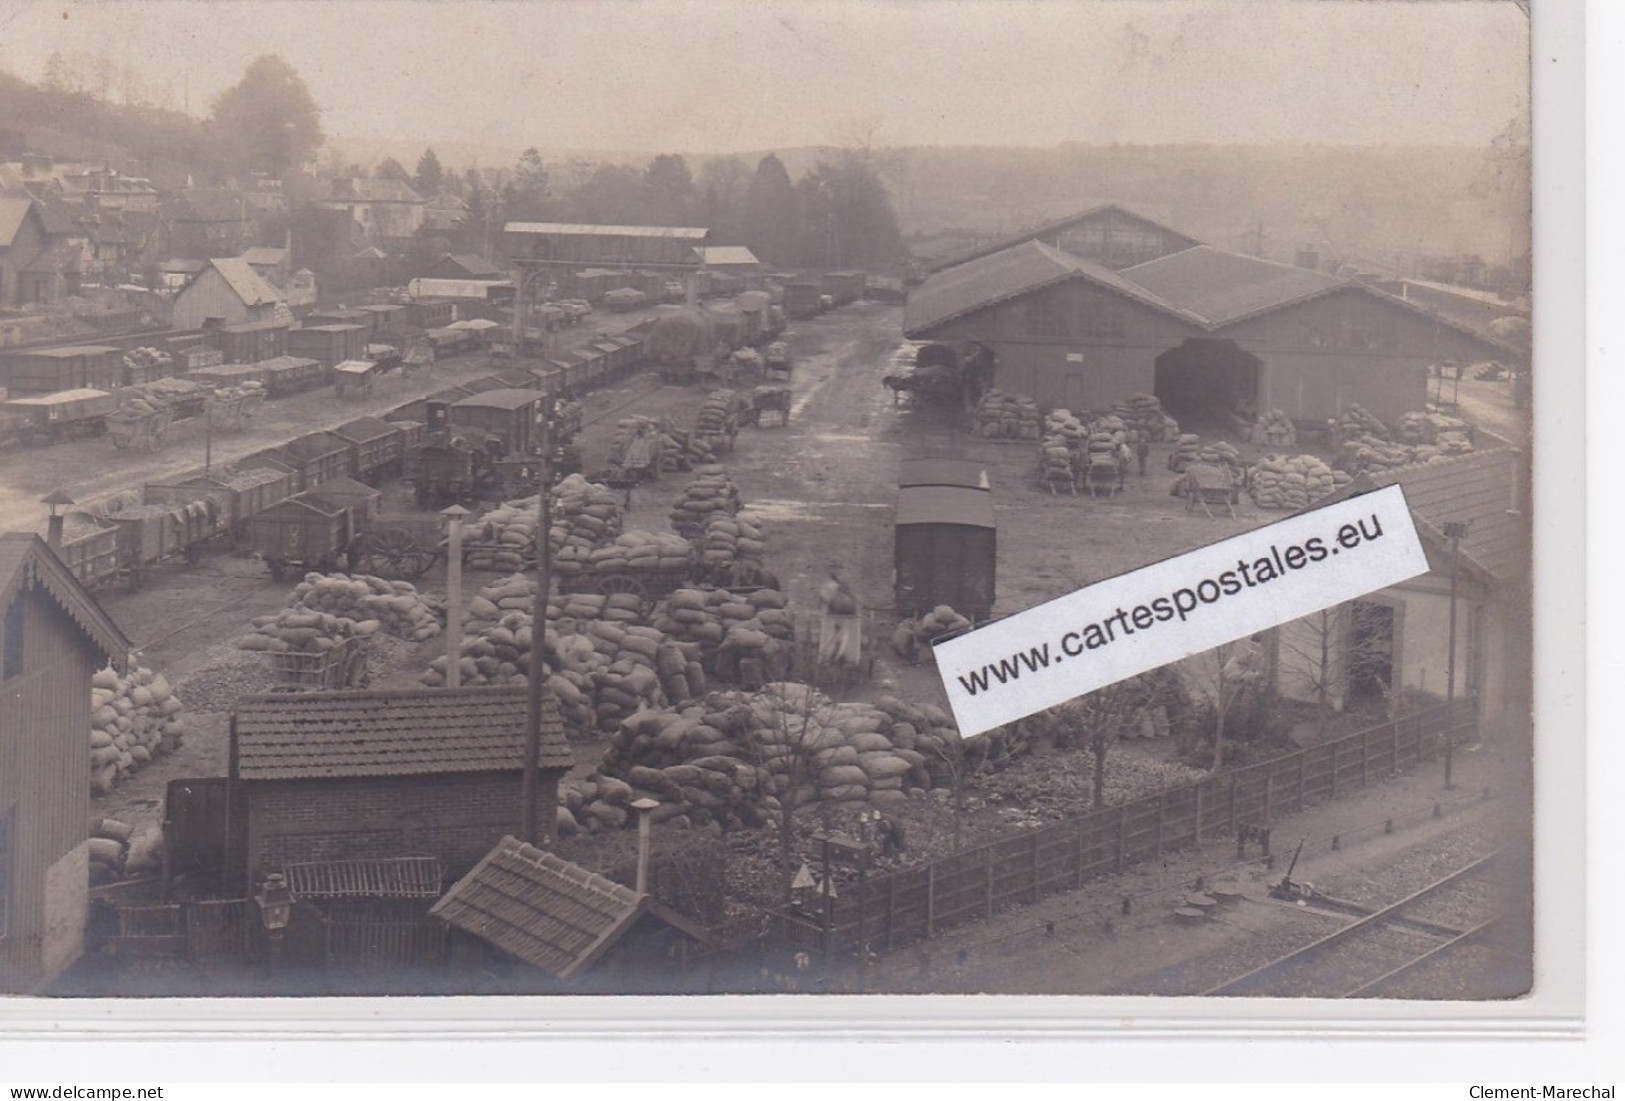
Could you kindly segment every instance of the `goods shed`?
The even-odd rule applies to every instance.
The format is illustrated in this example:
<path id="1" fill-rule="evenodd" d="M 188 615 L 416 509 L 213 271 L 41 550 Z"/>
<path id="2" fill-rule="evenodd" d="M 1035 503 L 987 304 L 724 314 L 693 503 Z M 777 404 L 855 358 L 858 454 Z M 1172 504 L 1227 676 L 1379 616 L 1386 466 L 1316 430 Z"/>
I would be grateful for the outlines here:
<path id="1" fill-rule="evenodd" d="M 1459 324 L 1356 280 L 1198 244 L 1166 252 L 1118 269 L 1035 238 L 939 270 L 909 295 L 903 331 L 957 363 L 972 348 L 992 357 L 992 385 L 1007 393 L 1031 397 L 1044 408 L 1106 409 L 1141 393 L 1154 393 L 1182 424 L 1194 429 L 1227 431 L 1265 409 L 1279 408 L 1305 426 L 1320 426 L 1354 403 L 1387 420 L 1425 406 L 1428 365 L 1509 357 L 1512 352 Z"/>
<path id="2" fill-rule="evenodd" d="M 611 267 L 698 269 L 701 262 L 695 250 L 706 246 L 711 231 L 696 227 L 638 226 L 529 222 L 508 222 L 505 227 L 511 259 L 524 266 Z"/>

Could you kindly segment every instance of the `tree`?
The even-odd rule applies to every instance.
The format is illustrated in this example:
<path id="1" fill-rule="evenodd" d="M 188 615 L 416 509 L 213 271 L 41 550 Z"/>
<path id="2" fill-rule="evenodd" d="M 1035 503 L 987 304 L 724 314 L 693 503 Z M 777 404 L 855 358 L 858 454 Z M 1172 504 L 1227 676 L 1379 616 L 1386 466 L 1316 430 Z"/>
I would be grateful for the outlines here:
<path id="1" fill-rule="evenodd" d="M 1383 630 L 1380 606 L 1365 601 L 1349 601 L 1284 625 L 1277 632 L 1281 663 L 1281 676 L 1291 697 L 1311 697 L 1316 705 L 1317 732 L 1324 737 L 1332 715 L 1343 711 L 1351 691 L 1359 681 L 1373 681 L 1385 699 L 1392 696 L 1391 671 L 1381 669 L 1391 658 L 1390 633 Z"/>
<path id="2" fill-rule="evenodd" d="M 663 224 L 682 224 L 688 221 L 693 202 L 694 180 L 684 158 L 680 155 L 662 154 L 654 158 L 645 170 L 644 181 L 648 190 L 650 207 L 648 218 Z"/>
<path id="3" fill-rule="evenodd" d="M 787 266 L 796 261 L 795 241 L 799 231 L 800 209 L 795 188 L 782 161 L 773 153 L 761 158 L 745 192 L 741 222 L 741 230 L 745 242 L 759 258 L 776 265 Z"/>
<path id="4" fill-rule="evenodd" d="M 1259 645 L 1248 639 L 1224 644 L 1186 659 L 1183 669 L 1197 693 L 1213 708 L 1214 717 L 1212 771 L 1217 772 L 1223 764 L 1227 732 L 1227 720 L 1247 692 L 1261 685 L 1263 678 L 1263 651 Z"/>
<path id="5" fill-rule="evenodd" d="M 251 62 L 239 83 L 223 92 L 214 105 L 212 121 L 216 131 L 235 146 L 236 158 L 241 169 L 264 172 L 279 179 L 306 163 L 321 145 L 320 110 L 299 75 L 286 61 L 275 55 L 263 55 Z"/>
<path id="6" fill-rule="evenodd" d="M 440 162 L 432 147 L 426 149 L 417 162 L 416 170 L 411 181 L 415 190 L 426 199 L 431 199 L 441 194 L 445 184 L 445 175 Z"/>
<path id="7" fill-rule="evenodd" d="M 539 151 L 533 147 L 525 149 L 515 168 L 512 179 L 503 190 L 503 197 L 509 217 L 518 220 L 539 220 L 546 217 L 549 196 L 550 178 Z"/>
<path id="8" fill-rule="evenodd" d="M 821 161 L 797 186 L 803 205 L 802 260 L 806 263 L 833 267 L 886 265 L 904 253 L 901 233 L 887 189 L 871 156 L 863 149 L 842 150 L 833 160 Z"/>
<path id="9" fill-rule="evenodd" d="M 386 157 L 374 170 L 373 177 L 380 180 L 393 180 L 407 183 L 411 183 L 411 176 L 400 162 L 392 157 Z"/>
<path id="10" fill-rule="evenodd" d="M 795 818 L 803 804 L 815 800 L 820 768 L 818 753 L 842 742 L 835 724 L 837 716 L 836 705 L 828 696 L 809 685 L 790 682 L 771 682 L 759 693 L 753 709 L 756 716 L 744 747 L 752 764 L 770 776 L 770 792 L 778 800 L 777 827 L 785 902 L 791 901 L 794 870 L 797 865 Z"/>
<path id="11" fill-rule="evenodd" d="M 627 165 L 606 164 L 598 167 L 575 197 L 576 209 L 583 222 L 607 224 L 636 224 L 646 219 L 648 208 L 648 192 L 643 173 Z"/>

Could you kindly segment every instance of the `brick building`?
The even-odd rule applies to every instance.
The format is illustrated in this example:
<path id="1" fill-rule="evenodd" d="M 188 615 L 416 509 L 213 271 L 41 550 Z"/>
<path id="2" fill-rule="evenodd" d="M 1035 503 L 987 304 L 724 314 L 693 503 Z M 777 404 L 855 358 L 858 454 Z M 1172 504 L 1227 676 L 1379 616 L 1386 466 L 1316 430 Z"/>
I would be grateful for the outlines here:
<path id="1" fill-rule="evenodd" d="M 241 858 L 250 884 L 290 864 L 421 856 L 436 857 L 452 877 L 471 869 L 501 837 L 521 830 L 521 788 L 527 708 L 525 690 L 470 688 L 410 691 L 350 691 L 252 697 L 240 702 L 231 723 L 229 778 L 243 808 Z M 559 780 L 573 761 L 555 701 L 544 699 L 538 797 L 543 829 L 551 827 Z"/>

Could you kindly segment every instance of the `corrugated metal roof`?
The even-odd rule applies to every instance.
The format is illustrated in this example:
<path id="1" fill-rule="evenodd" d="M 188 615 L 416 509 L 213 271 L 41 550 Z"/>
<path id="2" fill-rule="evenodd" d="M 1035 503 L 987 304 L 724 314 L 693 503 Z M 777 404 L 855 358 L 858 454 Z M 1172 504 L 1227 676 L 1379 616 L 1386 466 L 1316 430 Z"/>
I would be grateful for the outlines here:
<path id="1" fill-rule="evenodd" d="M 965 263 L 999 252 L 1025 241 L 1057 236 L 1081 223 L 1106 214 L 1115 214 L 1150 226 L 1195 245 L 1201 242 L 1177 230 L 1113 203 L 1107 203 L 1065 217 L 967 251 L 944 257 L 939 266 L 939 270 Z"/>
<path id="2" fill-rule="evenodd" d="M 956 525 L 997 529 L 992 494 L 986 491 L 958 486 L 912 486 L 899 489 L 896 524 L 900 526 L 931 524 Z"/>
<path id="3" fill-rule="evenodd" d="M 347 422 L 332 430 L 334 434 L 355 442 L 365 442 L 394 435 L 396 430 L 394 425 L 377 417 L 367 416 Z"/>
<path id="4" fill-rule="evenodd" d="M 251 265 L 272 266 L 278 265 L 286 261 L 289 256 L 288 250 L 280 247 L 262 246 L 256 246 L 245 249 L 240 258 Z"/>
<path id="5" fill-rule="evenodd" d="M 1348 285 L 1345 278 L 1201 245 L 1122 270 L 1119 275 L 1154 295 L 1199 318 L 1210 328 L 1229 324 Z"/>
<path id="6" fill-rule="evenodd" d="M 68 568 L 40 537 L 33 533 L 0 533 L 0 611 L 10 607 L 22 585 L 31 582 L 39 584 L 78 627 L 105 658 L 122 668 L 131 650 L 131 643 L 97 601 L 87 593 Z"/>
<path id="7" fill-rule="evenodd" d="M 760 266 L 760 261 L 749 248 L 741 246 L 711 246 L 698 248 L 695 251 L 706 266 Z"/>
<path id="8" fill-rule="evenodd" d="M 647 906 L 647 897 L 552 854 L 507 836 L 432 907 L 429 913 L 560 979 L 569 980 L 591 965 L 632 925 Z"/>
<path id="9" fill-rule="evenodd" d="M 990 490 L 991 486 L 984 463 L 969 460 L 921 458 L 904 460 L 900 463 L 898 487 L 925 486 L 946 486 Z"/>
<path id="10" fill-rule="evenodd" d="M 1200 322 L 1153 292 L 1104 267 L 1035 241 L 1026 241 L 1001 251 L 935 273 L 909 295 L 904 314 L 903 332 L 910 337 L 927 335 L 929 330 L 957 318 L 1041 288 L 1075 278 L 1082 278 L 1182 320 Z"/>
<path id="11" fill-rule="evenodd" d="M 281 300 L 281 294 L 267 282 L 252 268 L 247 260 L 241 257 L 211 259 L 211 266 L 220 273 L 233 293 L 247 306 L 253 306 L 276 303 Z"/>
<path id="12" fill-rule="evenodd" d="M 1412 466 L 1361 475 L 1329 500 L 1339 500 L 1398 483 L 1421 531 L 1437 548 L 1449 545 L 1442 532 L 1446 522 L 1465 522 L 1469 525 L 1459 547 L 1464 563 L 1497 581 L 1505 581 L 1528 572 L 1530 565 L 1522 549 L 1528 540 L 1528 515 L 1511 512 L 1515 487 L 1521 500 L 1527 487 L 1514 485 L 1520 475 L 1517 452 L 1502 448 L 1464 454 Z"/>
<path id="13" fill-rule="evenodd" d="M 352 691 L 279 694 L 241 699 L 234 715 L 235 774 L 243 780 L 262 780 L 398 776 L 518 770 L 523 767 L 528 694 L 524 688 L 463 688 L 407 691 Z M 541 768 L 566 769 L 574 763 L 556 704 L 550 694 L 544 697 Z"/>
<path id="14" fill-rule="evenodd" d="M 82 345 L 84 346 L 64 346 L 42 349 L 32 349 L 15 354 L 36 358 L 49 358 L 56 359 L 75 358 L 85 356 L 102 356 L 112 353 L 120 353 L 120 349 L 108 346 Z"/>
<path id="15" fill-rule="evenodd" d="M 709 233 L 709 229 L 688 227 L 604 225 L 538 222 L 509 222 L 504 226 L 505 232 L 523 234 L 595 236 L 620 236 L 703 240 Z"/>

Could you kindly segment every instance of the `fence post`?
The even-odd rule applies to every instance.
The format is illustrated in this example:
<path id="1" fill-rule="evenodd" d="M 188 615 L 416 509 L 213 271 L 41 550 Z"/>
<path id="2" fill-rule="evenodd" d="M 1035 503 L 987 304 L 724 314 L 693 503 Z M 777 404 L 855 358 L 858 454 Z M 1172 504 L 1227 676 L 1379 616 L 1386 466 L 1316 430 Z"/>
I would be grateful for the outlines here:
<path id="1" fill-rule="evenodd" d="M 1039 867 L 1039 848 L 1040 834 L 1044 831 L 1035 829 L 1032 834 L 1030 860 L 1032 883 L 1030 901 L 1035 904 L 1040 896 Z"/>
<path id="2" fill-rule="evenodd" d="M 993 845 L 987 845 L 984 850 L 986 854 L 985 877 L 985 917 L 991 917 L 993 913 L 994 896 L 993 891 L 995 862 Z"/>
<path id="3" fill-rule="evenodd" d="M 1153 859 L 1160 859 L 1164 836 L 1166 801 L 1166 788 L 1158 793 L 1153 852 Z"/>
<path id="4" fill-rule="evenodd" d="M 935 862 L 931 862 L 927 866 L 926 895 L 926 911 L 925 922 L 927 939 L 934 935 L 935 903 Z"/>

